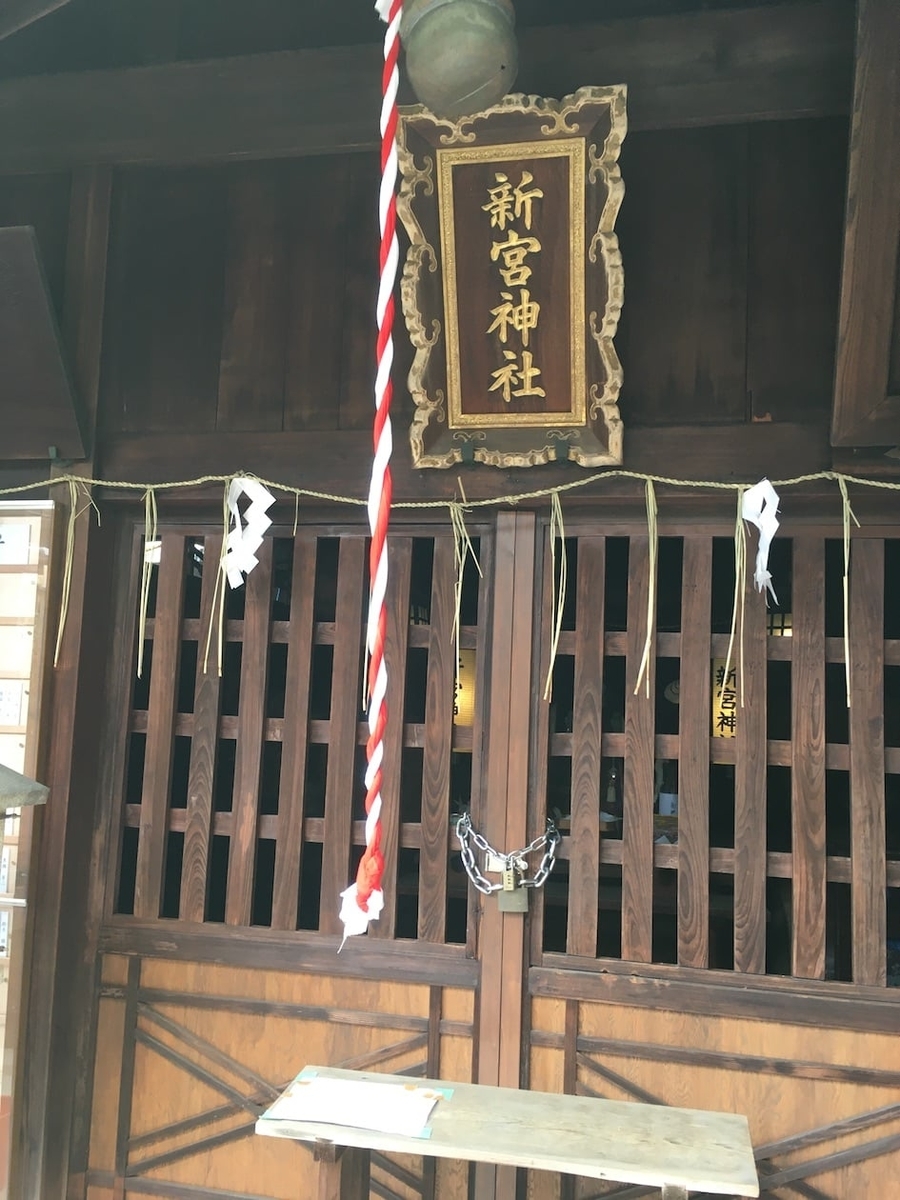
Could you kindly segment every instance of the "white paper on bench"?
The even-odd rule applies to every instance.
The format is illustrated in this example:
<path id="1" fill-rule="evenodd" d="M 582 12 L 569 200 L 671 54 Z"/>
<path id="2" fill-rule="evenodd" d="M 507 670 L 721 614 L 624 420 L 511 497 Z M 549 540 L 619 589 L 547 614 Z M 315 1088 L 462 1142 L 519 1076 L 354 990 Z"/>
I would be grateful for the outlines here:
<path id="1" fill-rule="evenodd" d="M 411 1137 L 428 1137 L 431 1131 L 426 1128 L 431 1112 L 443 1093 L 430 1088 L 365 1081 L 350 1081 L 306 1076 L 304 1071 L 294 1082 L 287 1091 L 266 1113 L 266 1119 L 310 1122 L 371 1130 Z"/>

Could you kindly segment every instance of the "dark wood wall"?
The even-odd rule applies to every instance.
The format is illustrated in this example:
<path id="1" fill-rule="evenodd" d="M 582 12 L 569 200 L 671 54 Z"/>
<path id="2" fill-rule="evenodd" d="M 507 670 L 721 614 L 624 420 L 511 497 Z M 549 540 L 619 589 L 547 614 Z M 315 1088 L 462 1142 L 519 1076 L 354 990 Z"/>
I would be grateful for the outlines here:
<path id="1" fill-rule="evenodd" d="M 157 480 L 204 471 L 252 470 L 268 475 L 298 451 L 312 455 L 318 483 L 336 487 L 366 443 L 372 404 L 377 161 L 371 153 L 192 168 L 122 168 L 113 179 L 95 470 L 100 475 Z M 847 130 L 843 117 L 631 134 L 621 154 L 626 193 L 619 228 L 626 270 L 626 301 L 617 342 L 626 375 L 622 398 L 627 465 L 678 473 L 689 427 L 708 426 L 706 449 L 697 441 L 680 473 L 732 475 L 745 459 L 747 473 L 794 469 L 798 424 L 807 448 L 805 467 L 824 466 L 836 335 Z M 0 222 L 35 225 L 54 302 L 62 311 L 69 214 L 70 176 L 59 173 L 0 179 Z M 404 383 L 410 355 L 403 325 L 398 330 L 396 417 L 401 480 L 412 405 Z M 436 473 L 421 474 L 407 489 L 425 495 L 447 486 Z M 745 427 L 752 446 L 742 459 L 737 427 Z M 722 462 L 717 448 L 725 437 L 731 458 Z"/>
<path id="2" fill-rule="evenodd" d="M 101 415 L 102 442 L 137 433 L 213 433 L 366 429 L 371 415 L 373 306 L 377 279 L 375 210 L 377 161 L 367 154 L 228 167 L 122 171 L 116 182 L 112 226 Z M 626 302 L 618 344 L 626 373 L 621 409 L 626 427 L 758 421 L 827 421 L 833 370 L 847 128 L 840 118 L 631 135 L 621 157 L 626 189 L 620 231 L 626 270 Z M 405 386 L 405 333 L 400 330 L 397 423 L 407 425 L 412 407 Z"/>

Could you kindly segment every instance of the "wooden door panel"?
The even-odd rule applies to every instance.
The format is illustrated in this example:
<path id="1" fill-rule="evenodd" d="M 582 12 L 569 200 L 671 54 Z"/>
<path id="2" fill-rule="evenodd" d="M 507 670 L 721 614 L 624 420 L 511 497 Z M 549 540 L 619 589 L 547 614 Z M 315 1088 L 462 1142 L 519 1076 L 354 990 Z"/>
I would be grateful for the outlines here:
<path id="1" fill-rule="evenodd" d="M 314 1063 L 469 1081 L 472 1075 L 473 991 L 430 984 L 339 978 L 200 963 L 131 957 L 125 982 L 104 982 L 101 988 L 88 1187 L 119 1196 L 133 1194 L 230 1200 L 293 1200 L 308 1193 L 315 1168 L 309 1151 L 294 1143 L 254 1137 L 255 1119 L 304 1064 Z M 466 1184 L 468 1164 L 374 1156 L 373 1196 L 451 1200 Z"/>
<path id="2" fill-rule="evenodd" d="M 741 1020 L 724 1011 L 714 1016 L 536 997 L 531 1004 L 530 1086 L 560 1092 L 568 1075 L 577 1094 L 747 1114 L 757 1157 L 762 1194 L 801 1195 L 814 1200 L 842 1200 L 845 1196 L 890 1195 L 900 1164 L 900 1104 L 897 1099 L 900 1080 L 894 1035 L 797 1026 L 787 1019 L 767 1021 Z M 568 1190 L 564 1180 L 536 1173 L 529 1179 L 528 1200 L 583 1200 L 653 1194 L 584 1180 Z"/>

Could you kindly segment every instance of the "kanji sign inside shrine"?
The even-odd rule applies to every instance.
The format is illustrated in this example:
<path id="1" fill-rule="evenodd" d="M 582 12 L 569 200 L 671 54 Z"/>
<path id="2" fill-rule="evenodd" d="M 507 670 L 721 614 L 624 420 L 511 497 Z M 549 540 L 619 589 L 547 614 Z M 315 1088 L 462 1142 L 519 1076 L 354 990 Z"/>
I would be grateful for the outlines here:
<path id="1" fill-rule="evenodd" d="M 612 342 L 622 302 L 622 266 L 613 226 L 623 190 L 616 160 L 625 129 L 624 88 L 585 89 L 559 103 L 512 96 L 489 112 L 452 125 L 417 107 L 403 114 L 399 139 L 402 186 L 399 209 L 411 241 L 403 281 L 403 309 L 416 353 L 408 382 L 417 408 L 410 439 L 416 465 L 441 467 L 472 460 L 500 466 L 532 465 L 563 458 L 588 466 L 621 462 L 622 426 L 617 404 L 622 375 Z"/>

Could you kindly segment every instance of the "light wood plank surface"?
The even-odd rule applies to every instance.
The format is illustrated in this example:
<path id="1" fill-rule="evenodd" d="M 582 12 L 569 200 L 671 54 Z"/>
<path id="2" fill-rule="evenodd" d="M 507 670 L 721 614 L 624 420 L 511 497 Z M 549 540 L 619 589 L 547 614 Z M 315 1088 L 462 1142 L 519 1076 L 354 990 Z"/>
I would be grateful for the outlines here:
<path id="1" fill-rule="evenodd" d="M 759 1190 L 747 1120 L 736 1115 L 469 1084 L 450 1084 L 433 1080 L 415 1080 L 416 1085 L 453 1089 L 450 1098 L 439 1100 L 429 1120 L 430 1136 L 426 1139 L 316 1123 L 259 1118 L 256 1133 L 310 1141 L 319 1140 L 389 1152 L 490 1162 L 658 1187 L 673 1185 L 719 1195 L 758 1197 Z M 353 1082 L 393 1083 L 406 1088 L 412 1083 L 407 1077 L 327 1068 L 306 1068 L 316 1070 L 319 1077 Z"/>

